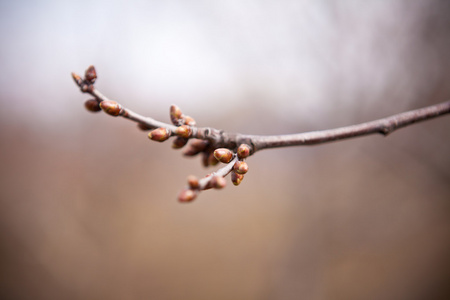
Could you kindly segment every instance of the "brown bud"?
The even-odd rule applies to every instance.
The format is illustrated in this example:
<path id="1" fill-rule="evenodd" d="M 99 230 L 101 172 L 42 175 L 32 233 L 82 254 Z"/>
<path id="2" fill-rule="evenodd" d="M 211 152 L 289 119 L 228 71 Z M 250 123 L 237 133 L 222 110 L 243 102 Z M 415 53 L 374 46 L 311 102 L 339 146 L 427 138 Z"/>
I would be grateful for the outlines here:
<path id="1" fill-rule="evenodd" d="M 234 185 L 237 186 L 240 184 L 244 177 L 244 175 L 240 174 L 237 173 L 233 171 L 232 173 L 231 171 L 231 180 Z"/>
<path id="2" fill-rule="evenodd" d="M 219 162 L 215 157 L 213 152 L 212 152 L 208 154 L 208 161 L 209 165 L 214 166 L 218 164 Z"/>
<path id="3" fill-rule="evenodd" d="M 234 165 L 233 169 L 234 169 L 235 172 L 242 175 L 248 172 L 248 166 L 246 162 L 242 161 L 237 161 Z"/>
<path id="4" fill-rule="evenodd" d="M 167 128 L 159 128 L 152 131 L 148 134 L 148 137 L 152 140 L 162 142 L 166 140 L 170 137 L 171 133 Z"/>
<path id="5" fill-rule="evenodd" d="M 101 111 L 101 109 L 99 105 L 99 101 L 96 99 L 90 99 L 85 102 L 85 107 L 88 111 L 95 112 Z"/>
<path id="6" fill-rule="evenodd" d="M 88 67 L 88 68 L 85 72 L 85 80 L 91 83 L 94 83 L 97 77 L 96 71 L 93 65 L 92 65 Z"/>
<path id="7" fill-rule="evenodd" d="M 176 137 L 173 141 L 172 148 L 177 149 L 184 147 L 187 144 L 188 140 L 188 139 L 180 137 Z"/>
<path id="8" fill-rule="evenodd" d="M 77 84 L 79 85 L 83 82 L 82 81 L 81 77 L 77 74 L 72 72 L 72 74 L 71 72 L 72 77 Z"/>
<path id="9" fill-rule="evenodd" d="M 189 202 L 193 201 L 196 197 L 197 193 L 194 191 L 190 189 L 183 189 L 185 190 L 181 191 L 178 197 L 178 200 L 181 202 Z"/>
<path id="10" fill-rule="evenodd" d="M 175 134 L 181 137 L 188 138 L 192 135 L 192 130 L 190 126 L 186 125 L 182 125 L 182 126 L 177 127 L 175 131 Z"/>
<path id="11" fill-rule="evenodd" d="M 117 116 L 122 112 L 122 108 L 121 105 L 114 101 L 110 101 L 103 101 L 100 103 L 100 107 L 107 113 L 112 116 Z"/>
<path id="12" fill-rule="evenodd" d="M 193 175 L 189 175 L 187 179 L 189 187 L 194 190 L 199 188 L 199 181 L 197 177 Z"/>
<path id="13" fill-rule="evenodd" d="M 196 122 L 192 117 L 188 116 L 184 116 L 184 123 L 187 125 L 192 126 L 196 126 Z"/>
<path id="14" fill-rule="evenodd" d="M 142 131 L 146 131 L 151 129 L 153 128 L 149 127 L 144 123 L 138 123 L 137 125 L 139 129 L 144 130 Z"/>
<path id="15" fill-rule="evenodd" d="M 238 148 L 237 150 L 237 154 L 240 160 L 241 159 L 248 157 L 250 154 L 250 146 L 246 144 L 241 144 Z"/>
<path id="16" fill-rule="evenodd" d="M 194 156 L 201 152 L 202 151 L 199 151 L 193 148 L 192 145 L 189 144 L 183 151 L 183 155 L 188 156 Z"/>
<path id="17" fill-rule="evenodd" d="M 171 105 L 170 110 L 170 115 L 171 121 L 175 126 L 183 125 L 183 115 L 180 108 L 179 107 L 175 105 Z"/>
<path id="18" fill-rule="evenodd" d="M 221 189 L 225 187 L 226 185 L 226 181 L 224 177 L 220 176 L 214 176 L 211 180 L 211 186 L 216 189 Z"/>
<path id="19" fill-rule="evenodd" d="M 233 152 L 228 149 L 224 148 L 219 148 L 214 151 L 214 157 L 219 161 L 223 163 L 228 163 L 232 160 L 233 156 Z"/>
<path id="20" fill-rule="evenodd" d="M 203 151 L 208 145 L 208 141 L 197 139 L 193 139 L 190 144 L 193 148 L 199 151 Z"/>
<path id="21" fill-rule="evenodd" d="M 202 155 L 202 163 L 204 167 L 208 167 L 210 164 L 209 159 L 210 155 L 211 154 L 207 152 L 203 152 Z M 218 160 L 213 159 L 216 161 Z"/>

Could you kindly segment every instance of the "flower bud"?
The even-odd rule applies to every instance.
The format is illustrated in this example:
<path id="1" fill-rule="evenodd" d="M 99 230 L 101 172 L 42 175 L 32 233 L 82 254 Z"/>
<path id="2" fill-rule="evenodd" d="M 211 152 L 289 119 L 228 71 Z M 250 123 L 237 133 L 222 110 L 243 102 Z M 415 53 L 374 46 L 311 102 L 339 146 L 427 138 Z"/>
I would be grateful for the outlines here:
<path id="1" fill-rule="evenodd" d="M 170 110 L 170 115 L 171 121 L 175 126 L 179 126 L 183 124 L 183 115 L 180 108 L 179 107 L 175 105 L 171 105 Z"/>
<path id="2" fill-rule="evenodd" d="M 88 111 L 95 112 L 101 111 L 101 109 L 99 105 L 99 101 L 96 99 L 90 99 L 85 102 L 85 107 Z"/>
<path id="3" fill-rule="evenodd" d="M 233 156 L 233 152 L 228 149 L 224 148 L 219 148 L 214 151 L 214 157 L 219 161 L 223 163 L 228 163 L 232 160 Z"/>
<path id="4" fill-rule="evenodd" d="M 184 124 L 191 126 L 196 126 L 196 122 L 192 117 L 188 116 L 184 116 Z"/>
<path id="5" fill-rule="evenodd" d="M 166 140 L 170 137 L 171 133 L 167 128 L 159 128 L 152 131 L 148 134 L 148 137 L 152 140 L 162 142 Z"/>
<path id="6" fill-rule="evenodd" d="M 208 154 L 208 161 L 209 165 L 214 166 L 218 164 L 219 162 L 215 157 L 213 152 L 212 152 Z"/>
<path id="7" fill-rule="evenodd" d="M 172 148 L 177 149 L 184 147 L 187 144 L 188 140 L 188 139 L 180 137 L 176 137 L 173 141 Z"/>
<path id="8" fill-rule="evenodd" d="M 189 187 L 194 190 L 199 188 L 199 181 L 197 177 L 193 175 L 189 175 L 187 179 Z"/>
<path id="9" fill-rule="evenodd" d="M 242 161 L 237 161 L 234 165 L 233 169 L 234 169 L 235 172 L 242 175 L 248 172 L 248 166 L 246 162 Z"/>
<path id="10" fill-rule="evenodd" d="M 183 189 L 185 190 L 181 191 L 178 197 L 178 200 L 181 202 L 189 202 L 193 201 L 196 197 L 197 193 L 194 191 L 190 189 Z"/>
<path id="11" fill-rule="evenodd" d="M 149 127 L 144 123 L 139 122 L 137 125 L 139 129 L 140 129 L 144 131 L 146 131 L 151 129 L 153 128 Z"/>
<path id="12" fill-rule="evenodd" d="M 96 71 L 93 65 L 92 65 L 88 67 L 88 68 L 85 72 L 85 80 L 89 82 L 90 83 L 94 83 L 97 77 Z"/>
<path id="13" fill-rule="evenodd" d="M 208 167 L 210 164 L 209 159 L 210 155 L 211 154 L 207 152 L 203 152 L 202 155 L 202 163 L 204 167 Z M 218 160 L 213 159 L 216 161 Z"/>
<path id="14" fill-rule="evenodd" d="M 192 135 L 192 130 L 190 126 L 186 125 L 182 125 L 182 126 L 177 127 L 175 131 L 175 134 L 181 137 L 188 138 Z"/>
<path id="15" fill-rule="evenodd" d="M 238 158 L 241 159 L 248 157 L 250 154 L 250 146 L 246 144 L 242 144 L 238 147 L 237 152 Z"/>
<path id="16" fill-rule="evenodd" d="M 112 116 L 117 116 L 123 111 L 121 105 L 114 101 L 110 101 L 110 100 L 108 101 L 103 101 L 100 103 L 100 107 L 107 113 Z"/>
<path id="17" fill-rule="evenodd" d="M 76 83 L 79 85 L 82 83 L 82 78 L 77 74 L 72 72 L 71 74 L 73 79 L 75 82 Z"/>
<path id="18" fill-rule="evenodd" d="M 240 174 L 237 173 L 233 171 L 232 173 L 231 171 L 231 180 L 234 185 L 237 186 L 240 184 L 244 177 L 244 175 Z"/>
<path id="19" fill-rule="evenodd" d="M 208 145 L 208 141 L 197 139 L 193 139 L 190 144 L 195 150 L 201 151 L 205 150 Z"/>
<path id="20" fill-rule="evenodd" d="M 214 176 L 211 180 L 211 186 L 216 189 L 221 189 L 225 187 L 226 185 L 226 181 L 224 177 L 220 176 Z"/>

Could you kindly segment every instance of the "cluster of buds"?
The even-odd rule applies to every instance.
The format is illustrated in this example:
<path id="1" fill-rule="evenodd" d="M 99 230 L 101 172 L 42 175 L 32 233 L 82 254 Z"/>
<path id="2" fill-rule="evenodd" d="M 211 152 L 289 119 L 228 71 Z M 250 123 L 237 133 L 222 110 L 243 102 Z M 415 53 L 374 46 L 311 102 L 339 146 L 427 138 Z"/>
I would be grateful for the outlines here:
<path id="1" fill-rule="evenodd" d="M 112 116 L 118 116 L 124 114 L 124 110 L 121 105 L 114 101 L 109 100 L 105 101 L 101 101 L 97 98 L 93 98 L 85 101 L 85 107 L 88 111 L 93 112 L 98 112 L 102 110 L 108 114 Z M 78 74 L 72 73 L 72 77 L 77 84 L 83 92 L 87 92 L 92 93 L 94 90 L 94 84 L 97 78 L 97 73 L 95 67 L 91 65 L 86 69 L 84 78 L 81 78 Z"/>
<path id="2" fill-rule="evenodd" d="M 178 149 L 184 148 L 183 153 L 186 156 L 193 156 L 200 155 L 204 166 L 214 166 L 222 162 L 225 166 L 214 172 L 200 179 L 192 175 L 188 177 L 187 183 L 187 187 L 180 193 L 178 198 L 180 202 L 189 202 L 195 199 L 200 191 L 210 189 L 223 189 L 226 185 L 225 176 L 231 173 L 231 181 L 236 186 L 240 184 L 248 170 L 248 166 L 245 160 L 248 156 L 252 154 L 253 149 L 247 144 L 241 144 L 237 147 L 232 144 L 226 144 L 219 142 L 213 138 L 205 137 L 209 134 L 199 134 L 200 129 L 196 127 L 196 121 L 191 117 L 183 114 L 181 110 L 178 106 L 174 105 L 170 106 L 170 119 L 173 125 L 160 122 L 136 114 L 127 109 L 123 108 L 120 104 L 107 98 L 102 95 L 94 88 L 94 84 L 97 78 L 95 67 L 91 66 L 86 70 L 84 78 L 72 72 L 72 77 L 82 92 L 91 94 L 94 98 L 86 101 L 85 106 L 88 111 L 95 112 L 103 111 L 112 116 L 121 116 L 132 120 L 138 123 L 138 127 L 142 130 L 151 130 L 148 134 L 148 138 L 154 141 L 163 142 L 174 136 L 171 148 Z"/>
<path id="3" fill-rule="evenodd" d="M 169 126 L 165 127 L 161 127 L 153 130 L 148 134 L 149 139 L 154 141 L 163 142 L 170 138 L 171 136 L 175 135 L 176 137 L 173 142 L 172 146 L 175 150 L 183 147 L 187 144 L 193 133 L 193 128 L 196 124 L 195 120 L 191 117 L 183 115 L 179 107 L 173 104 L 170 108 L 170 116 L 172 123 L 176 128 L 172 131 Z M 144 124 L 138 124 L 139 128 L 144 130 L 148 130 L 148 127 Z"/>
<path id="4" fill-rule="evenodd" d="M 242 182 L 244 176 L 248 171 L 248 165 L 244 160 L 250 155 L 251 149 L 249 145 L 245 144 L 241 144 L 234 153 L 232 150 L 225 148 L 218 148 L 213 151 L 213 156 L 217 163 L 218 162 L 226 164 L 226 166 L 218 171 L 208 175 L 199 181 L 195 176 L 189 176 L 187 180 L 189 186 L 181 192 L 178 198 L 180 202 L 190 202 L 194 200 L 200 191 L 212 188 L 217 189 L 223 189 L 226 185 L 226 181 L 224 177 L 229 173 L 231 173 L 231 180 L 234 185 L 237 186 Z"/>
<path id="5" fill-rule="evenodd" d="M 120 104 L 114 101 L 108 100 L 110 101 L 98 101 L 100 100 L 93 98 L 95 99 L 90 99 L 86 101 L 85 102 L 85 108 L 89 111 L 94 112 L 98 112 L 102 110 L 106 113 L 112 116 L 118 116 L 124 114 L 125 111 Z"/>

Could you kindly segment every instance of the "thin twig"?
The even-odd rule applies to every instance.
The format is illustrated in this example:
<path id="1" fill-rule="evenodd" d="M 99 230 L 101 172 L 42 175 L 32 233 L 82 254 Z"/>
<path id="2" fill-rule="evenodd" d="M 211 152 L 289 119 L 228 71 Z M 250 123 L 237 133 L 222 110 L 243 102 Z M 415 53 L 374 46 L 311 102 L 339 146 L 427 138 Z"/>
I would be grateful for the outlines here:
<path id="1" fill-rule="evenodd" d="M 305 145 L 313 145 L 372 134 L 377 133 L 381 134 L 385 136 L 400 128 L 419 122 L 430 119 L 450 113 L 450 101 L 410 111 L 365 123 L 332 129 L 287 135 L 275 135 L 269 136 L 247 135 L 242 137 L 251 140 L 254 147 L 254 151 L 270 148 Z"/>

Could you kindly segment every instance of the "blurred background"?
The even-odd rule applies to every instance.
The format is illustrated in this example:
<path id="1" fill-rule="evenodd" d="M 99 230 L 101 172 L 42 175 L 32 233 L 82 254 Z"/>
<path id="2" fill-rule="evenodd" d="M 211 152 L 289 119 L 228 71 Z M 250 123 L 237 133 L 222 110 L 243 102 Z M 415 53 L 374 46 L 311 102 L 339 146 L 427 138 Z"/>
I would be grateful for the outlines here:
<path id="1" fill-rule="evenodd" d="M 204 192 L 192 204 L 182 205 L 175 200 L 189 173 L 201 176 L 211 171 L 201 167 L 200 159 L 186 159 L 168 143 L 153 143 L 128 120 L 87 112 L 82 104 L 89 98 L 76 88 L 69 73 L 82 73 L 92 63 L 99 75 L 96 85 L 104 94 L 139 113 L 168 122 L 170 104 L 178 104 L 185 113 L 196 118 L 198 124 L 240 133 L 277 134 L 310 131 L 354 124 L 429 105 L 450 100 L 450 1 L 425 0 L 361 1 L 209 1 L 203 0 L 137 1 L 0 1 L 0 165 L 0 299 L 450 299 L 450 118 L 446 116 L 399 130 L 385 138 L 378 135 L 322 145 L 262 151 L 248 160 L 250 171 L 237 189 L 230 183 L 225 190 Z"/>

